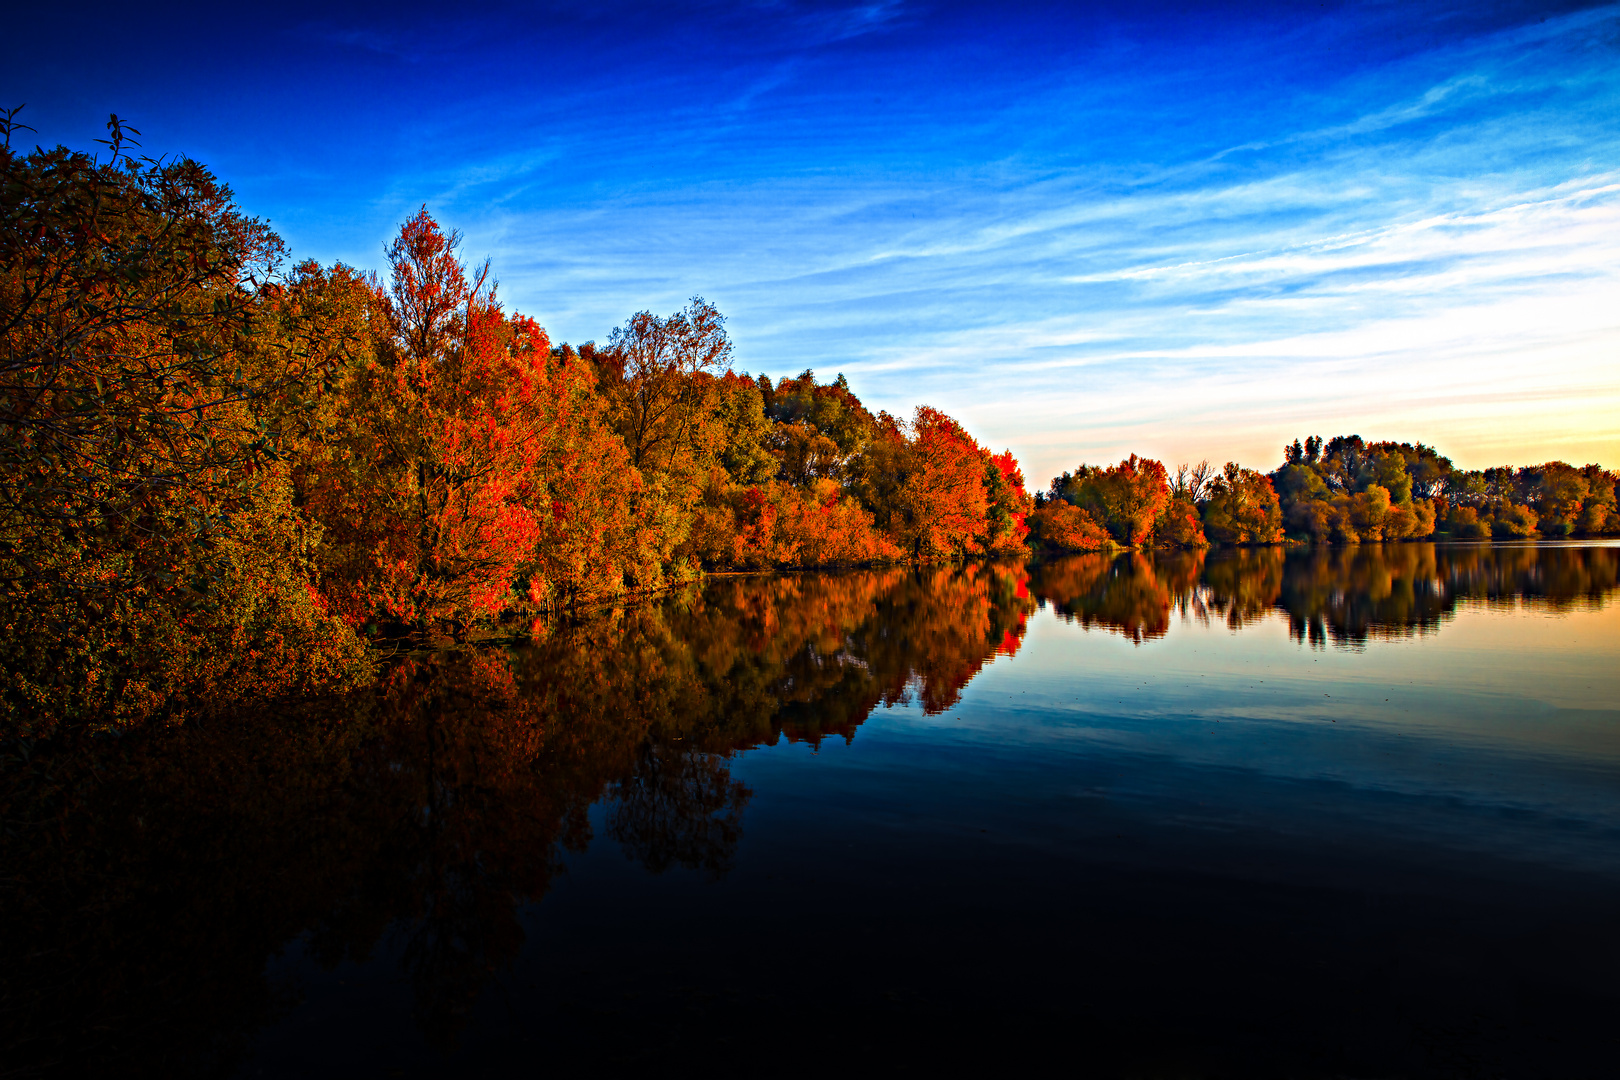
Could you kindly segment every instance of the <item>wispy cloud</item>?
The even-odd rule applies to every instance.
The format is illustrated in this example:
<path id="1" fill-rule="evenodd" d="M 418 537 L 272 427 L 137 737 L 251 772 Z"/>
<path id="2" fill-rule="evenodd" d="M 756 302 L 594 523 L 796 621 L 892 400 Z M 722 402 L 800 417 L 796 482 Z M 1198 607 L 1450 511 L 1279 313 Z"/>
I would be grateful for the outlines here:
<path id="1" fill-rule="evenodd" d="M 1024 453 L 1032 476 L 1133 450 L 1183 457 L 1225 455 L 1268 464 L 1301 424 L 1439 441 L 1465 463 L 1570 450 L 1620 463 L 1616 360 L 1620 348 L 1620 137 L 1611 120 L 1620 110 L 1620 7 L 1613 5 L 1446 36 L 1355 61 L 1410 9 L 1349 9 L 1326 21 L 1255 22 L 1212 43 L 1102 34 L 1064 61 L 1019 65 L 1021 44 L 954 38 L 906 51 L 930 10 L 893 5 L 766 5 L 759 25 L 743 22 L 726 58 L 689 72 L 678 62 L 612 66 L 609 76 L 493 85 L 487 94 L 415 117 L 415 142 L 441 151 L 388 175 L 372 211 L 384 223 L 424 200 L 467 233 L 470 254 L 493 256 L 508 300 L 542 318 L 559 339 L 599 338 L 637 308 L 671 309 L 700 291 L 729 313 L 741 363 L 755 371 L 844 370 L 875 405 L 902 410 L 922 398 L 958 413 L 989 440 Z M 350 46 L 410 55 L 409 43 L 359 36 Z"/>

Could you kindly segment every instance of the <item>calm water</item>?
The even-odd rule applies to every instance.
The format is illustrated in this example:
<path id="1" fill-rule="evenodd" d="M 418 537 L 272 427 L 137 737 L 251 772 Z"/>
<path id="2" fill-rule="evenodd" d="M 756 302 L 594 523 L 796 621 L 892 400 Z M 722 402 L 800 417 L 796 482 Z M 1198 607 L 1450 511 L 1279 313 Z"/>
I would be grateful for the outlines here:
<path id="1" fill-rule="evenodd" d="M 396 668 L 376 697 L 70 749 L 11 748 L 5 775 L 3 1064 L 13 1070 L 276 1076 L 653 1070 L 774 1073 L 1060 1060 L 1066 1072 L 1108 1076 L 1614 1076 L 1620 949 L 1620 546 L 1451 547 L 1414 544 L 1286 555 L 1276 550 L 716 580 L 700 591 L 586 622 L 514 653 L 422 658 Z"/>

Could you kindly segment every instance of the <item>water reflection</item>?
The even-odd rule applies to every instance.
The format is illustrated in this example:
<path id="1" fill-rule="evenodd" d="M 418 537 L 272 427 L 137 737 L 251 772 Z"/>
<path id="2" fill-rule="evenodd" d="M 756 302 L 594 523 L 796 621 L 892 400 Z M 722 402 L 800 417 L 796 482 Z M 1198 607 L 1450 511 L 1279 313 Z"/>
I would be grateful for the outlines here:
<path id="1" fill-rule="evenodd" d="M 746 786 L 732 779 L 723 757 L 697 750 L 648 742 L 642 747 L 633 774 L 612 784 L 608 796 L 611 807 L 607 830 L 628 856 L 656 874 L 678 865 L 703 870 L 718 880 L 732 868 L 732 857 L 741 832 L 742 811 L 751 794 Z"/>
<path id="2" fill-rule="evenodd" d="M 627 854 L 655 874 L 680 865 L 722 877 L 732 864 L 750 791 L 729 776 L 729 755 L 754 744 L 851 736 L 877 705 L 916 701 L 931 713 L 950 707 L 983 664 L 1018 641 L 1033 604 L 1016 565 L 724 580 L 657 605 L 606 614 L 513 653 L 486 651 L 413 659 L 393 667 L 375 696 L 66 747 L 10 745 L 5 764 L 0 998 L 5 1004 L 0 1058 L 47 1068 L 212 1069 L 230 1060 L 277 1004 L 264 976 L 267 958 L 302 934 L 309 954 L 328 966 L 390 950 L 413 989 L 417 1023 L 433 1042 L 448 1046 L 486 982 L 522 948 L 518 908 L 547 894 L 563 853 L 591 842 L 590 806 L 606 803 L 605 829 Z"/>
<path id="3" fill-rule="evenodd" d="M 1418 543 L 1308 549 L 1256 548 L 1202 552 L 1070 556 L 1033 567 L 1030 590 L 1065 620 L 1120 632 L 1138 643 L 1164 637 L 1174 616 L 1227 623 L 1233 630 L 1276 614 L 1287 618 L 1294 637 L 1314 644 L 1357 645 L 1369 640 L 1423 633 L 1437 628 L 1464 603 L 1517 606 L 1522 603 L 1554 612 L 1598 605 L 1614 591 L 1620 570 L 1620 548 L 1581 546 L 1456 546 Z"/>
<path id="4" fill-rule="evenodd" d="M 434 1046 L 452 1047 L 479 997 L 524 948 L 523 910 L 550 892 L 570 853 L 586 850 L 596 830 L 654 875 L 684 868 L 716 881 L 734 870 L 754 791 L 732 775 L 738 753 L 759 746 L 852 739 L 878 706 L 911 703 L 926 716 L 952 709 L 975 676 L 998 655 L 1018 653 L 1038 605 L 1069 621 L 1143 644 L 1165 637 L 1176 619 L 1238 628 L 1279 616 L 1301 642 L 1346 644 L 1432 631 L 1466 603 L 1566 609 L 1602 605 L 1615 591 L 1620 549 L 1595 547 L 1450 548 L 1413 544 L 1333 550 L 1082 556 L 1029 566 L 1006 564 L 828 575 L 726 578 L 651 606 L 606 613 L 520 649 L 420 657 L 394 665 L 374 695 L 122 738 L 5 747 L 0 848 L 0 1061 L 16 1072 L 229 1072 L 261 1025 L 296 1005 L 267 974 L 267 962 L 292 944 L 326 967 L 385 955 L 409 988 L 416 1024 Z"/>

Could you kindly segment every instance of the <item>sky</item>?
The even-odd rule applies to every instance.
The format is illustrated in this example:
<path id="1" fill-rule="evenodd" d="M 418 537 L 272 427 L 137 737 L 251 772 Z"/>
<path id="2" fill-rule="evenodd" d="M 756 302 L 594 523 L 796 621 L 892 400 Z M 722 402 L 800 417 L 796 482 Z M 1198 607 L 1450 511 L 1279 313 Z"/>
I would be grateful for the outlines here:
<path id="1" fill-rule="evenodd" d="M 1062 470 L 1139 453 L 1166 461 L 1231 460 L 1269 470 L 1293 437 L 1348 434 L 1431 443 L 1466 468 L 1561 459 L 1620 467 L 1620 4 L 1490 2 L 993 4 L 780 2 L 648 5 L 591 4 L 377 5 L 25 5 L 0 34 L 0 106 L 25 105 L 26 141 L 92 149 L 110 112 L 139 128 L 144 153 L 196 157 L 232 186 L 244 211 L 268 220 L 298 257 L 381 268 L 385 242 L 420 205 L 463 234 L 469 259 L 490 258 L 506 305 L 540 320 L 555 341 L 602 340 L 636 310 L 670 313 L 700 294 L 726 314 L 739 369 L 781 377 L 809 368 L 828 381 L 841 371 L 868 406 L 904 415 L 921 402 L 947 410 L 992 449 L 1012 448 L 1035 488 Z"/>

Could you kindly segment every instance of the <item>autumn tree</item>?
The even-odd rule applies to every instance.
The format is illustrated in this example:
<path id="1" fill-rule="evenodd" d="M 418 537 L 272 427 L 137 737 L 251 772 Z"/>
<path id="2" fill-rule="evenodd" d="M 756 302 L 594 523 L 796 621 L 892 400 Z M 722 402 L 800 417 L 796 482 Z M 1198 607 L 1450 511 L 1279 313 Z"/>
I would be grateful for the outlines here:
<path id="1" fill-rule="evenodd" d="M 1174 496 L 1166 502 L 1154 524 L 1153 531 L 1155 543 L 1164 547 L 1195 548 L 1206 546 L 1208 542 L 1198 505 L 1186 498 Z"/>
<path id="2" fill-rule="evenodd" d="M 1062 499 L 1042 499 L 1028 516 L 1031 542 L 1038 547 L 1062 551 L 1096 551 L 1114 546 L 1114 541 L 1107 531 L 1085 511 Z"/>
<path id="3" fill-rule="evenodd" d="M 1208 543 L 1202 523 L 1202 506 L 1208 495 L 1213 474 L 1209 461 L 1203 460 L 1196 466 L 1178 465 L 1175 474 L 1169 478 L 1169 499 L 1160 511 L 1154 526 L 1154 540 L 1161 546 L 1189 548 L 1201 547 Z"/>
<path id="4" fill-rule="evenodd" d="M 1318 436 L 1284 447 L 1284 464 L 1269 475 L 1279 499 L 1285 527 L 1291 535 L 1321 542 L 1355 543 L 1359 541 L 1418 538 L 1430 535 L 1449 505 L 1446 494 L 1459 475 L 1449 460 L 1424 443 L 1384 442 L 1369 443 L 1354 434 L 1324 441 Z"/>
<path id="5" fill-rule="evenodd" d="M 986 552 L 1022 552 L 1028 532 L 1027 519 L 1033 508 L 1033 501 L 1025 487 L 1025 477 L 1010 449 L 999 454 L 989 455 L 985 471 L 988 507 L 984 533 L 979 545 Z"/>
<path id="6" fill-rule="evenodd" d="M 1269 479 L 1261 473 L 1230 462 L 1210 483 L 1203 515 L 1205 532 L 1215 542 L 1246 544 L 1270 544 L 1282 540 L 1282 516 L 1278 499 Z"/>
<path id="7" fill-rule="evenodd" d="M 1196 506 L 1200 505 L 1205 499 L 1211 482 L 1215 474 L 1208 460 L 1201 461 L 1197 466 L 1190 466 L 1185 463 L 1178 465 L 1175 473 L 1168 481 L 1171 498 Z"/>
<path id="8" fill-rule="evenodd" d="M 1568 535 L 1574 532 L 1590 492 L 1590 484 L 1582 471 L 1560 460 L 1522 471 L 1517 486 L 1523 497 L 1534 506 L 1538 514 L 1538 529 L 1544 535 Z"/>
<path id="9" fill-rule="evenodd" d="M 1581 473 L 1587 484 L 1587 495 L 1575 524 L 1577 533 L 1584 535 L 1614 535 L 1620 532 L 1620 512 L 1617 508 L 1617 483 L 1620 477 L 1596 464 L 1590 464 L 1581 468 Z"/>
<path id="10" fill-rule="evenodd" d="M 898 536 L 915 557 L 958 554 L 974 551 L 983 532 L 990 505 L 985 485 L 985 453 L 955 420 L 930 406 L 917 406 L 911 426 L 912 466 L 901 492 L 904 522 Z"/>
<path id="11" fill-rule="evenodd" d="M 837 479 L 841 472 L 844 459 L 837 444 L 810 424 L 801 422 L 789 424 L 779 423 L 774 425 L 769 437 L 769 447 L 778 464 L 777 477 L 783 481 L 796 487 L 807 487 L 819 479 Z"/>
<path id="12" fill-rule="evenodd" d="M 721 313 L 700 297 L 694 297 L 685 308 L 664 319 L 642 310 L 613 332 L 608 347 L 592 354 L 601 374 L 601 389 L 609 400 L 613 425 L 623 439 L 633 466 L 644 471 L 677 472 L 694 459 L 712 454 L 720 448 L 709 415 L 715 406 L 713 382 L 699 376 L 716 376 L 728 369 L 732 348 Z"/>
<path id="13" fill-rule="evenodd" d="M 771 445 L 774 427 L 765 411 L 764 396 L 758 385 L 746 376 L 728 371 L 717 380 L 718 402 L 717 417 L 724 434 L 720 463 L 729 481 L 739 484 L 755 484 L 768 479 L 779 466 Z"/>
<path id="14" fill-rule="evenodd" d="M 156 715 L 184 716 L 243 694 L 274 694 L 346 682 L 358 672 L 357 642 L 308 593 L 303 554 L 308 535 L 282 497 L 283 423 L 302 414 L 311 371 L 265 324 L 263 290 L 274 282 L 282 245 L 266 227 L 236 210 L 230 191 L 194 160 L 135 160 L 125 153 L 127 128 L 111 119 L 107 161 L 61 147 L 22 155 L 11 150 L 9 113 L 0 155 L 0 625 L 5 625 L 0 711 L 20 725 L 131 723 Z M 248 676 L 244 667 L 273 657 L 270 667 Z"/>
<path id="15" fill-rule="evenodd" d="M 848 482 L 864 507 L 873 514 L 877 527 L 893 537 L 905 524 L 907 511 L 902 497 L 907 481 L 917 464 L 905 422 L 884 411 L 875 418 L 871 440 L 858 457 L 850 463 Z"/>
<path id="16" fill-rule="evenodd" d="M 770 393 L 766 412 L 779 430 L 800 431 L 831 444 L 830 452 L 823 443 L 819 445 L 818 474 L 845 480 L 850 462 L 865 449 L 876 435 L 878 419 L 865 408 L 849 387 L 847 378 L 841 373 L 829 384 L 818 383 L 813 371 L 808 369 L 795 378 L 781 380 Z"/>
<path id="17" fill-rule="evenodd" d="M 636 480 L 617 440 L 609 437 L 591 401 L 594 374 L 583 361 L 553 356 L 548 336 L 532 319 L 503 312 L 484 268 L 470 278 L 457 254 L 459 234 L 443 232 L 425 208 L 405 223 L 389 250 L 389 288 L 373 285 L 369 316 L 372 356 L 354 367 L 346 384 L 347 424 L 322 454 L 329 464 L 309 482 L 309 506 L 332 527 L 340 545 L 330 590 L 353 620 L 382 617 L 422 629 L 437 625 L 458 634 L 524 600 L 543 605 L 561 590 L 588 588 L 603 575 L 620 588 L 623 574 L 599 564 L 625 535 L 636 531 L 623 506 Z"/>
<path id="18" fill-rule="evenodd" d="M 609 424 L 606 403 L 596 391 L 596 371 L 569 349 L 556 350 L 533 366 L 531 405 L 539 420 L 537 454 L 520 489 L 520 497 L 538 524 L 538 534 L 531 552 L 518 568 L 519 605 L 542 609 L 570 607 L 617 596 L 630 587 L 650 587 L 662 581 L 662 548 L 648 534 L 639 473 L 630 467 L 628 452 Z"/>
<path id="19" fill-rule="evenodd" d="M 1118 465 L 1105 468 L 1082 465 L 1073 473 L 1065 473 L 1052 481 L 1051 496 L 1081 508 L 1106 528 L 1117 542 L 1128 545 L 1143 543 L 1152 533 L 1154 522 L 1170 498 L 1169 479 L 1162 463 L 1133 455 Z"/>

